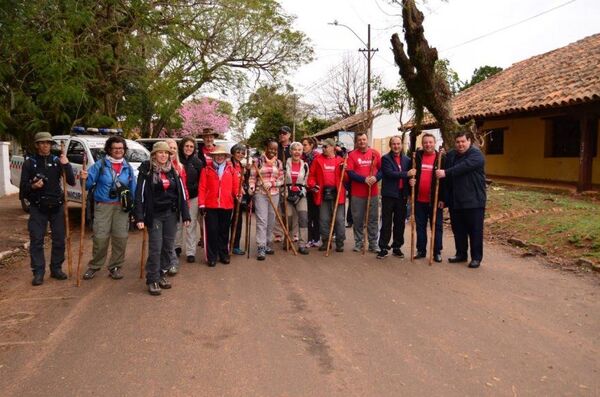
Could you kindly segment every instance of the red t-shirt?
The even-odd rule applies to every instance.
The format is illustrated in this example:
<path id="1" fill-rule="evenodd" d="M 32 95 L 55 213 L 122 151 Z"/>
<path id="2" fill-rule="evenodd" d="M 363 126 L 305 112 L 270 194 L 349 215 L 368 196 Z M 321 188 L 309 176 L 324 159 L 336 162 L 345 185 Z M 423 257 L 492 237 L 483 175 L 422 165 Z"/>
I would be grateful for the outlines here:
<path id="1" fill-rule="evenodd" d="M 170 181 L 166 174 L 164 172 L 160 172 L 160 176 L 162 183 L 164 191 L 166 191 L 169 189 L 170 185 Z"/>
<path id="2" fill-rule="evenodd" d="M 401 160 L 401 155 L 398 155 L 394 156 L 394 159 L 399 168 L 400 171 L 402 171 Z M 402 178 L 400 178 L 399 183 L 399 189 L 402 189 L 403 187 L 403 182 L 404 182 Z"/>
<path id="3" fill-rule="evenodd" d="M 119 175 L 121 171 L 123 164 L 124 163 L 111 163 L 112 165 L 112 167 L 116 175 Z"/>
<path id="4" fill-rule="evenodd" d="M 430 203 L 431 188 L 433 173 L 434 165 L 436 157 L 436 152 L 430 154 L 424 153 L 423 154 L 421 166 L 421 171 L 419 183 L 419 188 L 417 200 L 419 202 L 426 203 Z"/>
<path id="5" fill-rule="evenodd" d="M 347 169 L 349 171 L 353 171 L 359 175 L 364 177 L 375 176 L 380 166 L 380 154 L 376 151 L 369 148 L 364 154 L 359 150 L 354 150 L 348 154 Z M 351 185 L 351 196 L 360 197 L 364 198 L 368 197 L 369 186 L 365 183 L 362 183 L 352 180 Z M 378 195 L 378 184 L 373 184 L 371 188 L 371 197 Z M 375 162 L 371 173 L 371 165 L 373 158 Z"/>
<path id="6" fill-rule="evenodd" d="M 335 156 L 331 158 L 324 157 L 323 165 L 324 183 L 324 187 L 336 187 L 335 178 L 335 171 L 337 160 Z"/>
<path id="7" fill-rule="evenodd" d="M 290 190 L 295 191 L 300 191 L 299 187 L 295 185 L 299 176 L 301 167 L 301 163 L 299 162 L 296 163 L 292 161 L 291 163 L 291 167 L 290 171 L 291 181 L 292 185 Z"/>

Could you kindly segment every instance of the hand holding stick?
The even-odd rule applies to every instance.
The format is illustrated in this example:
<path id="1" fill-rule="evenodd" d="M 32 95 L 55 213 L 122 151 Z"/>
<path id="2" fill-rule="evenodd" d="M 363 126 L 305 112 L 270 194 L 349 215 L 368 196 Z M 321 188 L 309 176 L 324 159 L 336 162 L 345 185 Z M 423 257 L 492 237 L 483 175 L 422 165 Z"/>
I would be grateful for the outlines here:
<path id="1" fill-rule="evenodd" d="M 369 217 L 371 202 L 371 198 L 372 184 L 369 184 L 368 189 L 368 193 L 366 209 L 364 220 L 363 230 L 364 236 L 362 251 L 362 255 L 365 255 L 366 253 L 368 238 L 368 227 Z M 375 161 L 375 156 L 376 155 L 372 154 L 371 162 L 370 166 L 369 177 L 373 176 L 374 167 Z"/>

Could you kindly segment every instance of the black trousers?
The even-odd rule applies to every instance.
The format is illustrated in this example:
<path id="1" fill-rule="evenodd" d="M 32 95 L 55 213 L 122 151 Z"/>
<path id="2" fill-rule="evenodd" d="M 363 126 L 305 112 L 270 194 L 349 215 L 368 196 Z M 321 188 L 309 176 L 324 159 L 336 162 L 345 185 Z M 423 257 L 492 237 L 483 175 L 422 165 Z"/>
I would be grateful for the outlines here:
<path id="1" fill-rule="evenodd" d="M 404 235 L 407 206 L 406 198 L 400 198 L 382 197 L 381 206 L 381 225 L 378 244 L 379 248 L 387 250 L 390 249 L 389 243 L 393 233 L 393 238 L 391 248 L 394 249 L 400 249 L 404 242 Z"/>
<path id="2" fill-rule="evenodd" d="M 48 211 L 43 211 L 33 205 L 30 208 L 30 215 L 28 225 L 30 240 L 30 249 L 31 269 L 34 274 L 39 274 L 44 275 L 46 264 L 44 253 L 44 238 L 48 223 L 50 224 L 52 243 L 50 266 L 51 272 L 61 270 L 65 257 L 65 236 L 64 209 L 63 205 Z"/>
<path id="3" fill-rule="evenodd" d="M 206 237 L 205 242 L 205 248 L 207 257 L 207 261 L 212 262 L 226 257 L 229 253 L 229 234 L 231 226 L 232 210 L 220 209 L 206 209 L 206 214 L 204 219 L 205 225 L 205 233 Z"/>
<path id="4" fill-rule="evenodd" d="M 317 242 L 320 238 L 320 229 L 319 225 L 320 209 L 314 202 L 313 193 L 309 192 L 307 194 L 308 224 L 308 236 L 307 241 L 313 241 Z"/>
<path id="5" fill-rule="evenodd" d="M 456 256 L 466 258 L 470 243 L 471 260 L 476 260 L 481 261 L 483 256 L 483 232 L 485 208 L 470 209 L 450 210 L 451 224 L 455 242 L 456 252 Z"/>
<path id="6" fill-rule="evenodd" d="M 433 206 L 429 203 L 417 202 L 415 204 L 415 216 L 417 240 L 416 246 L 417 252 L 427 253 L 428 243 L 427 245 L 428 238 L 427 234 L 428 222 L 431 230 L 431 226 L 433 219 Z M 434 254 L 440 254 L 442 249 L 443 221 L 443 210 L 438 207 L 436 217 L 436 223 L 435 228 L 436 232 L 434 246 Z"/>

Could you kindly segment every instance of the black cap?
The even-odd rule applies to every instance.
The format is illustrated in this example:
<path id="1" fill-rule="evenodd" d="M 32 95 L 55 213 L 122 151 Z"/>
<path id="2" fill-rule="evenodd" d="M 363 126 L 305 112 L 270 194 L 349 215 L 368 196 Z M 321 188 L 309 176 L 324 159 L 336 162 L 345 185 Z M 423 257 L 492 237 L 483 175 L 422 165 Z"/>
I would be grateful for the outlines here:
<path id="1" fill-rule="evenodd" d="M 279 134 L 285 133 L 286 134 L 291 134 L 291 130 L 290 127 L 286 126 L 281 126 L 279 130 Z"/>

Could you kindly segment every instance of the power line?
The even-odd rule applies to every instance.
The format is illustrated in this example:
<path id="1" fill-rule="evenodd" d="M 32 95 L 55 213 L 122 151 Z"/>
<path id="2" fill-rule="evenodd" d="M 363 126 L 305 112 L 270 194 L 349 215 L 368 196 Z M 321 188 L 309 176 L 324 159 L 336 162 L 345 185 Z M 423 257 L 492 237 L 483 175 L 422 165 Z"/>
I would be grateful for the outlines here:
<path id="1" fill-rule="evenodd" d="M 400 14 L 391 14 L 385 11 L 381 6 L 378 1 L 379 0 L 374 0 L 375 3 L 377 7 L 382 13 L 388 16 L 394 17 L 403 16 Z"/>
<path id="2" fill-rule="evenodd" d="M 450 50 L 473 42 L 489 36 L 516 26 L 528 21 L 546 14 L 555 10 L 563 7 L 578 0 L 571 0 L 541 12 L 537 14 L 514 23 L 495 30 L 487 33 L 466 41 L 447 48 L 441 50 L 441 52 Z"/>

